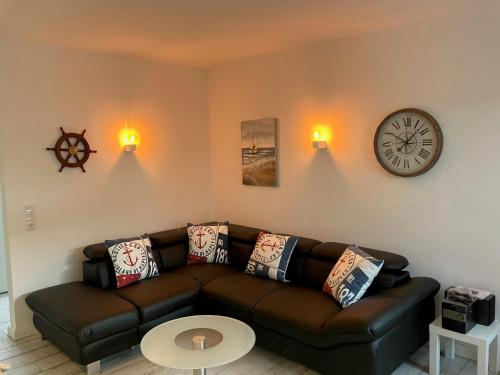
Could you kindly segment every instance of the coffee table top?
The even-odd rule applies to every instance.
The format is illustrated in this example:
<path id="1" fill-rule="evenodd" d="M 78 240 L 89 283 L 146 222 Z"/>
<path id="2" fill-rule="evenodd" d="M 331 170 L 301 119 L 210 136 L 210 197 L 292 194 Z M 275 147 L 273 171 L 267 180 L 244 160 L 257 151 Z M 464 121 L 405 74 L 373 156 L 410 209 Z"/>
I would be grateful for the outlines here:
<path id="1" fill-rule="evenodd" d="M 204 315 L 176 319 L 162 324 L 154 328 L 145 335 L 141 342 L 141 350 L 144 356 L 153 363 L 166 367 L 180 369 L 196 369 L 216 367 L 232 362 L 246 355 L 255 345 L 255 333 L 248 325 L 235 319 L 221 316 Z M 198 335 L 206 336 L 206 350 L 192 350 L 192 337 Z"/>

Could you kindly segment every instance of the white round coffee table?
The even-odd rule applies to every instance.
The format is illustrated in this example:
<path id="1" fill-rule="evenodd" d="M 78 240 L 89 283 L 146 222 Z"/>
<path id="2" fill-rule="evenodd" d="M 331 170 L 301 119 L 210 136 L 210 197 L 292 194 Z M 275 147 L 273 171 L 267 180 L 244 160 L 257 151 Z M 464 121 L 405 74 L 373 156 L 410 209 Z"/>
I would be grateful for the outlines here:
<path id="1" fill-rule="evenodd" d="M 161 366 L 178 369 L 193 369 L 193 374 L 206 374 L 204 369 L 223 365 L 234 361 L 246 355 L 255 345 L 255 334 L 251 327 L 244 323 L 235 319 L 221 316 L 204 315 L 176 319 L 162 324 L 154 328 L 145 335 L 141 342 L 141 350 L 144 356 L 152 362 Z"/>

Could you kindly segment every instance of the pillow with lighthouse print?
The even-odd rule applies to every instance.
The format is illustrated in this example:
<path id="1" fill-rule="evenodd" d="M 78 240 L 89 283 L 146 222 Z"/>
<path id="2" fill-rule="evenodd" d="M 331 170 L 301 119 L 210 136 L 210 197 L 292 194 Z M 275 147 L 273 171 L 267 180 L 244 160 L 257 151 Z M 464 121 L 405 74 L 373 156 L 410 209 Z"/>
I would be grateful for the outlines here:
<path id="1" fill-rule="evenodd" d="M 228 222 L 203 225 L 198 225 L 188 224 L 187 230 L 189 241 L 188 265 L 213 263 L 220 264 L 229 264 L 228 250 L 229 246 L 228 241 L 228 229 L 229 224 Z"/>
<path id="2" fill-rule="evenodd" d="M 323 287 L 323 291 L 333 296 L 340 304 L 344 308 L 359 301 L 373 281 L 383 266 L 384 261 L 376 259 L 365 252 L 355 245 L 351 245 L 345 250 L 340 258 L 331 271 Z"/>
<path id="3" fill-rule="evenodd" d="M 117 284 L 117 288 L 121 288 L 134 282 L 156 276 L 159 276 L 158 268 L 152 252 L 150 238 L 146 235 L 126 239 L 110 240 L 106 240 L 105 243 L 112 261 L 116 277 Z"/>

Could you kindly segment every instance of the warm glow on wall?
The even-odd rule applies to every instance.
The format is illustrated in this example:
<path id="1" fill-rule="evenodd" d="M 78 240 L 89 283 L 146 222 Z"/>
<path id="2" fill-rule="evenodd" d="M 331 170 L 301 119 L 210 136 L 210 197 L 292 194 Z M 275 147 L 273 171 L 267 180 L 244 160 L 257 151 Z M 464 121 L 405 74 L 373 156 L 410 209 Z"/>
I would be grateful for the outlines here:
<path id="1" fill-rule="evenodd" d="M 327 145 L 331 138 L 331 131 L 329 127 L 322 125 L 317 125 L 312 131 L 311 135 L 313 147 L 317 149 L 323 149 L 327 148 Z"/>
<path id="2" fill-rule="evenodd" d="M 136 151 L 137 147 L 139 143 L 139 136 L 136 130 L 132 128 L 128 127 L 128 124 L 121 130 L 120 135 L 120 143 L 123 150 L 128 152 L 131 151 Z"/>

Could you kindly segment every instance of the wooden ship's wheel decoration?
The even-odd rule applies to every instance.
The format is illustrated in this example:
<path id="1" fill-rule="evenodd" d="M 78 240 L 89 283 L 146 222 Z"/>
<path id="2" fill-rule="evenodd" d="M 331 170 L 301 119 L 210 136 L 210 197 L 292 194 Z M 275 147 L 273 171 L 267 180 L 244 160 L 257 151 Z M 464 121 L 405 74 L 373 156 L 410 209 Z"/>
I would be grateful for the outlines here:
<path id="1" fill-rule="evenodd" d="M 65 167 L 72 168 L 81 168 L 83 172 L 86 172 L 84 166 L 88 159 L 91 153 L 96 153 L 96 150 L 91 150 L 88 142 L 84 137 L 86 130 L 83 130 L 81 134 L 75 133 L 66 133 L 62 127 L 60 127 L 62 134 L 53 148 L 46 148 L 46 150 L 54 151 L 57 159 L 62 164 L 58 172 L 62 172 Z"/>

